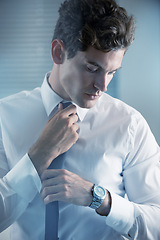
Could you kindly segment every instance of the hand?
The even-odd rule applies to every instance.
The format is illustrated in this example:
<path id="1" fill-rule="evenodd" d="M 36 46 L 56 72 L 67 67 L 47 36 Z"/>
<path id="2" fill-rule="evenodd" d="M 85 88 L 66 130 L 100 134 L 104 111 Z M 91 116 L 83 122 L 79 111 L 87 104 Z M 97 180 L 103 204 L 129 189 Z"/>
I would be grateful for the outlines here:
<path id="1" fill-rule="evenodd" d="M 58 111 L 54 115 L 47 123 L 41 135 L 38 140 L 30 150 L 28 154 L 39 174 L 40 176 L 44 170 L 47 169 L 51 162 L 59 155 L 69 150 L 73 144 L 77 141 L 79 136 L 77 132 L 78 128 L 79 128 L 77 124 L 75 123 L 78 121 L 78 117 L 76 113 L 76 106 L 72 105 L 71 105 L 64 109 L 63 108 L 62 104 L 59 104 L 59 106 Z"/>
<path id="2" fill-rule="evenodd" d="M 89 206 L 91 204 L 93 197 L 91 192 L 92 186 L 93 188 L 93 183 L 90 182 L 83 179 L 79 176 L 67 170 L 63 169 L 49 169 L 44 171 L 41 177 L 42 181 L 42 189 L 41 193 L 42 199 L 43 199 L 45 204 L 47 204 L 54 201 L 62 201 L 70 203 L 77 205 L 85 206 Z"/>

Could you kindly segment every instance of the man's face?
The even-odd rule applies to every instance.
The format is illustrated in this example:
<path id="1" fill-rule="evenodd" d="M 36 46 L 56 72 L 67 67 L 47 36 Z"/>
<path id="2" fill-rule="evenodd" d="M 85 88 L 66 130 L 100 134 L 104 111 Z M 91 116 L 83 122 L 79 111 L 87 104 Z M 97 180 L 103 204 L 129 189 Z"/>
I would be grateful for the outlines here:
<path id="1" fill-rule="evenodd" d="M 122 50 L 112 51 L 105 53 L 94 48 L 90 47 L 87 51 L 83 52 L 78 52 L 74 58 L 68 60 L 66 56 L 64 62 L 58 66 L 57 76 L 52 84 L 53 89 L 63 98 L 67 100 L 71 100 L 72 101 L 81 107 L 85 108 L 89 108 L 93 107 L 103 92 L 107 90 L 107 87 L 113 77 L 114 73 L 121 67 L 121 63 L 124 55 L 125 49 Z"/>

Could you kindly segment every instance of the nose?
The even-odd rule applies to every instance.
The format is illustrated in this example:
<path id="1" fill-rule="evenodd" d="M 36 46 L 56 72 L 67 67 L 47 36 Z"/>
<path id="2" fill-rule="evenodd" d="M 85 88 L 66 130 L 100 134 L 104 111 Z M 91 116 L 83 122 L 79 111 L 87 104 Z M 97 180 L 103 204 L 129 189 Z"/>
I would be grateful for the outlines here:
<path id="1" fill-rule="evenodd" d="M 110 81 L 111 81 L 111 77 L 106 73 L 104 74 L 99 76 L 95 78 L 94 84 L 94 88 L 95 87 L 99 90 L 103 92 L 107 91 L 107 87 Z"/>

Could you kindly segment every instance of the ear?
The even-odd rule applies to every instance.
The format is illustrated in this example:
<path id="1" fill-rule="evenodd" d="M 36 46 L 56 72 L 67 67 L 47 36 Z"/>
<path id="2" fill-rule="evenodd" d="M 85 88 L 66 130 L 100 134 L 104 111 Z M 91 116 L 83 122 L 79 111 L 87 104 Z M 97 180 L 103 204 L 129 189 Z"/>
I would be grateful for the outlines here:
<path id="1" fill-rule="evenodd" d="M 65 52 L 64 44 L 61 40 L 57 39 L 55 39 L 54 41 L 53 39 L 51 51 L 52 58 L 54 63 L 58 64 L 62 64 L 64 60 Z"/>

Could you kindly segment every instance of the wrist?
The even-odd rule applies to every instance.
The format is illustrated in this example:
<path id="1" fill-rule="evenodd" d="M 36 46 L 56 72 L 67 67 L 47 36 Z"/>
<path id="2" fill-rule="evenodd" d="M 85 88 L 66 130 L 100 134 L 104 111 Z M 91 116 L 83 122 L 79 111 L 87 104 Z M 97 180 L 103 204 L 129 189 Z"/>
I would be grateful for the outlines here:
<path id="1" fill-rule="evenodd" d="M 92 193 L 93 199 L 89 207 L 90 207 L 96 210 L 96 209 L 100 207 L 104 199 L 106 194 L 106 190 L 102 187 L 94 184 L 92 189 Z"/>
<path id="2" fill-rule="evenodd" d="M 106 189 L 106 194 L 105 198 L 102 203 L 100 207 L 96 209 L 97 214 L 101 215 L 102 216 L 108 216 L 109 213 L 111 208 L 111 196 L 109 191 L 107 190 Z"/>
<path id="3" fill-rule="evenodd" d="M 44 149 L 39 149 L 38 147 L 34 145 L 29 151 L 28 154 L 29 157 L 37 171 L 40 177 L 42 173 L 42 172 L 49 167 L 50 163 L 53 161 L 54 157 L 55 156 L 51 157 L 47 154 L 47 153 L 42 150 Z"/>
<path id="4" fill-rule="evenodd" d="M 100 186 L 94 184 L 91 191 L 92 195 L 92 201 L 90 205 L 88 206 L 96 210 L 97 214 L 104 216 L 107 216 L 109 214 L 111 207 L 111 196 L 108 190 L 107 190 Z"/>

